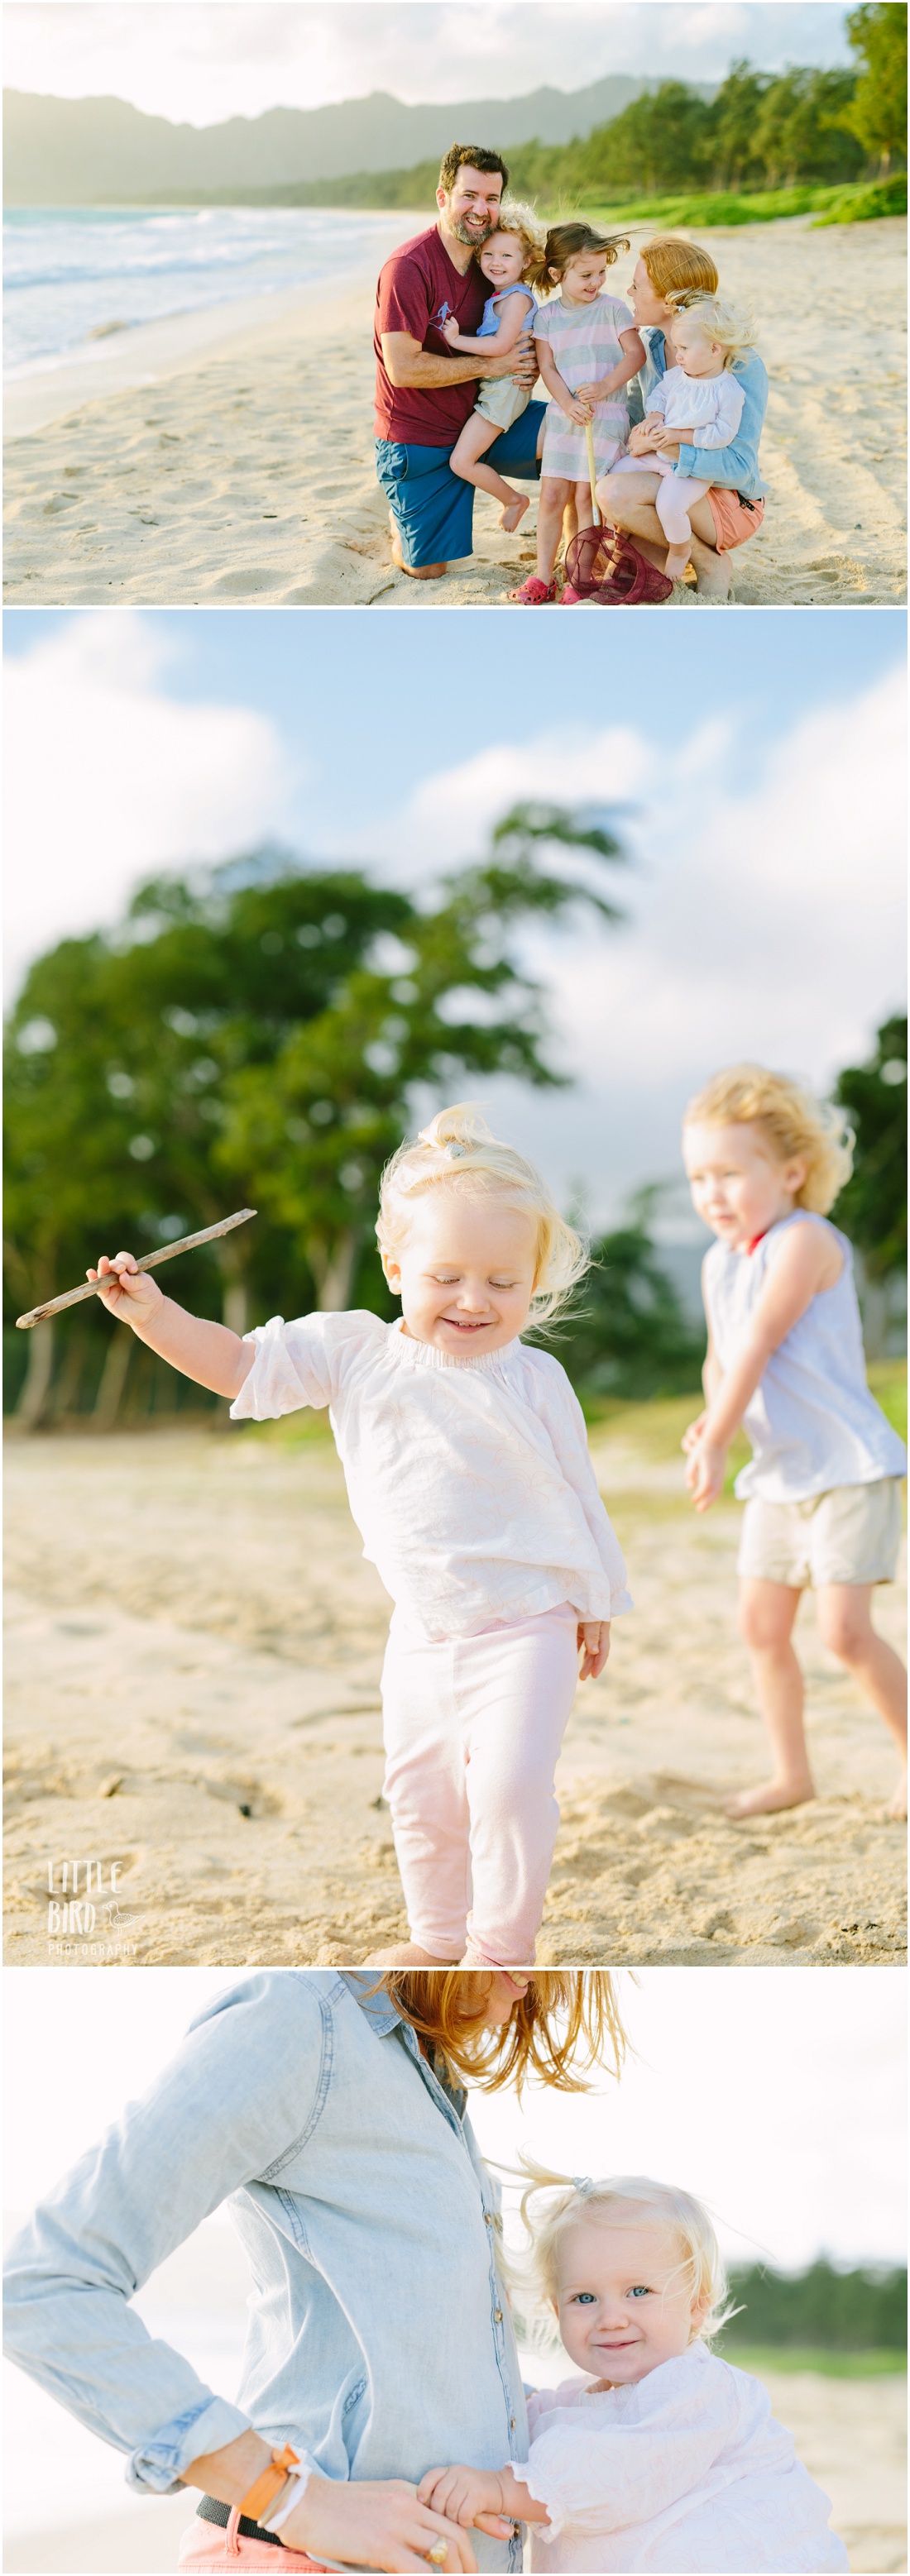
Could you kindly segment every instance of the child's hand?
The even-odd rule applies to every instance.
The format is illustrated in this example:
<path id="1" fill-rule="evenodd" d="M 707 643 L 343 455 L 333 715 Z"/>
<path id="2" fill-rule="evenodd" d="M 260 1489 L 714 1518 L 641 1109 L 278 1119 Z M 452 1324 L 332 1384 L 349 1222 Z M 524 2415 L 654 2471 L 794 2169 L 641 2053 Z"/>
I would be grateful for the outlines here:
<path id="1" fill-rule="evenodd" d="M 583 1658 L 580 1671 L 580 1680 L 590 1677 L 598 1677 L 605 1667 L 610 1651 L 610 1621 L 579 1621 L 577 1631 L 578 1649 Z"/>
<path id="2" fill-rule="evenodd" d="M 111 1312 L 140 1332 L 151 1318 L 156 1307 L 165 1302 L 162 1291 L 147 1272 L 140 1272 L 134 1256 L 128 1252 L 121 1252 L 112 1259 L 101 1255 L 97 1269 L 89 1268 L 86 1273 L 87 1280 L 104 1280 L 105 1284 L 100 1291 L 100 1302 Z"/>
<path id="3" fill-rule="evenodd" d="M 695 1509 L 700 1512 L 707 1510 L 722 1492 L 726 1473 L 727 1453 L 726 1447 L 716 1442 L 709 1441 L 702 1436 L 693 1446 L 686 1472 L 686 1483 L 691 1493 Z"/>
<path id="4" fill-rule="evenodd" d="M 479 2471 L 459 2465 L 447 2469 L 428 2472 L 417 2489 L 417 2501 L 464 2528 L 477 2524 L 492 2537 L 510 2539 L 514 2528 L 512 2520 L 502 2515 L 500 2479 L 496 2473 Z"/>
<path id="5" fill-rule="evenodd" d="M 587 426 L 592 416 L 590 404 L 577 395 L 570 394 L 564 402 L 562 406 L 568 418 L 578 425 Z"/>
<path id="6" fill-rule="evenodd" d="M 677 459 L 684 434 L 678 428 L 668 428 L 664 420 L 657 420 L 651 433 L 650 445 L 653 449 L 673 460 Z"/>
<path id="7" fill-rule="evenodd" d="M 601 379 L 581 386 L 575 389 L 575 398 L 593 407 L 607 396 L 610 389 L 611 379 Z"/>
<path id="8" fill-rule="evenodd" d="M 703 1435 L 705 1425 L 707 1421 L 707 1410 L 705 1407 L 700 1414 L 687 1428 L 682 1437 L 681 1446 L 685 1453 L 690 1454 Z"/>
<path id="9" fill-rule="evenodd" d="M 442 335 L 449 345 L 456 345 L 460 337 L 460 328 L 456 318 L 450 314 L 442 323 L 440 327 Z"/>

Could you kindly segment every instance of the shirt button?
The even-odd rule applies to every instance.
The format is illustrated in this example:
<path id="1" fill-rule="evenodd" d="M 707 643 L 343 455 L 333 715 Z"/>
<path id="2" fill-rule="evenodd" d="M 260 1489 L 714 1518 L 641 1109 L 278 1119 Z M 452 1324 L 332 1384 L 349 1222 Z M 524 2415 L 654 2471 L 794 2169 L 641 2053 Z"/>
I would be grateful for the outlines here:
<path id="1" fill-rule="evenodd" d="M 510 2429 L 515 2429 L 516 2420 L 513 2415 L 510 2419 Z"/>
<path id="2" fill-rule="evenodd" d="M 484 2213 L 484 2221 L 486 2226 L 489 2227 L 493 2224 L 492 2216 L 488 2213 Z"/>
<path id="3" fill-rule="evenodd" d="M 503 2313 L 501 2309 L 497 2308 L 494 2312 L 494 2322 L 501 2322 L 502 2320 Z"/>

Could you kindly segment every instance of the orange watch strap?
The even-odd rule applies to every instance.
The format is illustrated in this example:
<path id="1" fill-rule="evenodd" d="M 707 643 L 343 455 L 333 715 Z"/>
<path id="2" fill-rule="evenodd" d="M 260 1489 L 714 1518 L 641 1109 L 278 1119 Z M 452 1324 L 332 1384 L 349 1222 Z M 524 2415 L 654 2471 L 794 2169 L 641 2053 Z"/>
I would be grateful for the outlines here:
<path id="1" fill-rule="evenodd" d="M 287 2443 L 281 2452 L 273 2452 L 271 2462 L 263 2471 L 240 2503 L 238 2510 L 246 2518 L 259 2521 L 291 2474 L 299 2465 L 299 2457 Z"/>

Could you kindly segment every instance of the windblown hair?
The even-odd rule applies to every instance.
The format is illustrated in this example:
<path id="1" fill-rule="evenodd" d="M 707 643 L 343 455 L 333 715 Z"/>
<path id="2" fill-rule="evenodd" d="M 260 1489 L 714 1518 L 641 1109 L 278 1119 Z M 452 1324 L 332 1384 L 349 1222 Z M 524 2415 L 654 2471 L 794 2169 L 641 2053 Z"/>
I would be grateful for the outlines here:
<path id="1" fill-rule="evenodd" d="M 719 297 L 690 294 L 676 301 L 676 318 L 692 322 L 706 339 L 719 345 L 724 351 L 724 367 L 730 367 L 737 356 L 756 346 L 757 334 L 752 317 Z M 673 327 L 671 322 L 670 335 L 672 340 Z"/>
<path id="2" fill-rule="evenodd" d="M 531 206 L 524 202 L 504 197 L 501 201 L 496 231 L 516 236 L 521 241 L 526 268 L 539 266 L 546 238 L 546 229 Z M 495 241 L 496 233 L 491 233 L 485 243 L 478 244 L 473 255 L 478 265 L 482 252 Z"/>
<path id="3" fill-rule="evenodd" d="M 684 2288 L 693 2309 L 691 2341 L 712 2339 L 738 2310 L 730 2306 L 726 2272 L 712 2221 L 706 2209 L 684 2190 L 643 2177 L 572 2178 L 552 2172 L 523 2155 L 522 2168 L 530 2177 L 521 2201 L 521 2214 L 531 2242 L 530 2271 L 540 2310 L 552 2312 L 558 2296 L 558 2247 L 567 2228 L 591 2219 L 606 2226 L 640 2223 L 656 2228 L 678 2256 L 671 2286 Z M 529 2217 L 529 2204 L 541 2193 L 548 2195 L 539 2215 Z"/>
<path id="4" fill-rule="evenodd" d="M 711 296 L 716 294 L 719 283 L 718 271 L 711 255 L 700 247 L 674 235 L 658 234 L 642 247 L 640 253 L 655 294 L 667 301 L 675 301 L 680 296 L 693 291 Z"/>
<path id="5" fill-rule="evenodd" d="M 571 259 L 590 253 L 605 254 L 609 266 L 615 263 L 621 250 L 628 251 L 631 244 L 626 236 L 608 234 L 580 220 L 562 222 L 549 229 L 535 268 L 528 270 L 529 283 L 552 292 L 555 283 L 560 282 Z M 555 269 L 556 279 L 551 273 Z"/>
<path id="6" fill-rule="evenodd" d="M 502 176 L 504 187 L 508 185 L 509 171 L 504 159 L 497 153 L 489 149 L 469 144 L 454 143 L 450 146 L 441 163 L 438 186 L 449 194 L 454 186 L 459 170 L 467 165 L 483 173 L 499 172 Z"/>
<path id="7" fill-rule="evenodd" d="M 578 2065 L 600 2067 L 606 2059 L 618 2077 L 625 2050 L 625 2036 L 617 2008 L 611 1973 L 602 1970 L 537 1972 L 505 2022 L 493 2030 L 481 2026 L 491 1978 L 484 1971 L 456 1969 L 387 1971 L 382 1981 L 400 2013 L 429 2050 L 439 2049 L 454 2074 L 492 2092 L 513 2083 L 519 2096 L 529 2074 L 563 2092 L 586 2091 L 588 2080 Z"/>
<path id="8" fill-rule="evenodd" d="M 840 1109 L 833 1104 L 823 1103 L 789 1077 L 746 1062 L 720 1071 L 690 1100 L 684 1114 L 684 1126 L 698 1123 L 758 1125 L 774 1160 L 784 1163 L 796 1158 L 806 1158 L 806 1178 L 796 1194 L 794 1204 L 824 1216 L 851 1175 L 854 1134 Z"/>
<path id="9" fill-rule="evenodd" d="M 540 1172 L 513 1148 L 495 1138 L 474 1104 L 457 1104 L 438 1113 L 413 1143 L 402 1144 L 388 1164 L 382 1176 L 376 1234 L 383 1260 L 397 1251 L 407 1237 L 409 1220 L 419 1200 L 442 1185 L 474 1198 L 499 1197 L 537 1220 L 537 1235 L 534 1288 L 529 1322 L 544 1324 L 563 1306 L 589 1266 L 589 1254 L 579 1235 L 564 1221 Z"/>

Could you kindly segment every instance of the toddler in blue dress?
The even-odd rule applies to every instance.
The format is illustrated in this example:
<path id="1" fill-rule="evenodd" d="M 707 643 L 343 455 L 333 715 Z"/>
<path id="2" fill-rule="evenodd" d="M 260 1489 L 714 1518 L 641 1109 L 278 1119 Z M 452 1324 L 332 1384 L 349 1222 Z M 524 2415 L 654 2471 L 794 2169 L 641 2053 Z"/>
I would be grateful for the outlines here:
<path id="1" fill-rule="evenodd" d="M 527 272 L 538 269 L 545 234 L 528 208 L 506 201 L 501 210 L 498 228 L 477 254 L 479 268 L 492 289 L 476 336 L 463 335 L 453 316 L 441 325 L 443 337 L 455 353 L 487 355 L 486 339 L 497 337 L 497 354 L 506 354 L 533 326 L 538 308 Z M 516 530 L 529 505 L 528 497 L 515 490 L 490 466 L 482 462 L 487 449 L 525 410 L 531 395 L 512 378 L 506 377 L 480 384 L 477 401 L 449 459 L 451 471 L 502 501 L 500 525 L 508 534 Z"/>

